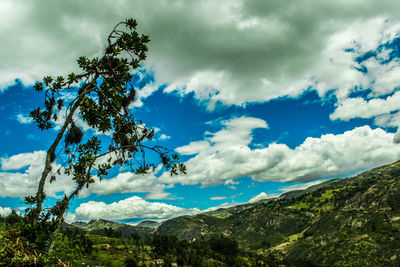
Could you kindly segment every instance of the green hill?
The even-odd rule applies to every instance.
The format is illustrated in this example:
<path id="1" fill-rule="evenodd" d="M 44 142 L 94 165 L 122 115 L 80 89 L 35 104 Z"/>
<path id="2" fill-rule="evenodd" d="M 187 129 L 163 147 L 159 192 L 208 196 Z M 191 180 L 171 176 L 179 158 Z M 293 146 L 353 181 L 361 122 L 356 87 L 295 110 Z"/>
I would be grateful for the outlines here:
<path id="1" fill-rule="evenodd" d="M 65 225 L 63 230 L 69 230 L 75 232 L 79 232 L 88 233 L 92 234 L 105 236 L 124 237 L 133 237 L 147 238 L 151 236 L 154 228 L 145 226 L 144 224 L 136 226 L 128 224 L 120 223 L 101 219 L 92 220 L 88 223 L 82 222 L 75 222 L 70 225 Z"/>
<path id="2" fill-rule="evenodd" d="M 267 255 L 272 254 L 290 262 L 303 262 L 309 264 L 332 266 L 359 265 L 391 265 L 396 266 L 400 264 L 400 161 L 368 171 L 351 178 L 332 180 L 295 193 L 287 197 L 253 203 L 211 213 L 187 217 L 179 217 L 166 221 L 158 227 L 157 233 L 163 235 L 173 235 L 185 240 L 205 239 L 218 233 L 238 241 L 240 247 L 249 250 L 257 250 L 259 254 Z"/>
<path id="3" fill-rule="evenodd" d="M 159 222 L 149 220 L 146 220 L 142 221 L 135 226 L 140 227 L 145 227 L 154 229 L 158 227 L 161 223 Z"/>
<path id="4" fill-rule="evenodd" d="M 89 222 L 76 222 L 71 225 L 65 224 L 57 240 L 54 254 L 49 256 L 31 239 L 32 229 L 16 212 L 5 218 L 0 217 L 0 266 L 40 265 L 51 266 L 80 266 L 84 264 L 91 266 L 231 266 L 400 266 L 400 161 L 368 171 L 351 178 L 330 180 L 306 189 L 286 193 L 278 198 L 240 205 L 192 216 L 177 217 L 166 221 L 157 227 L 158 222 L 146 221 L 136 226 L 103 220 L 93 220 Z M 45 239 L 43 230 L 39 230 L 38 236 Z"/>

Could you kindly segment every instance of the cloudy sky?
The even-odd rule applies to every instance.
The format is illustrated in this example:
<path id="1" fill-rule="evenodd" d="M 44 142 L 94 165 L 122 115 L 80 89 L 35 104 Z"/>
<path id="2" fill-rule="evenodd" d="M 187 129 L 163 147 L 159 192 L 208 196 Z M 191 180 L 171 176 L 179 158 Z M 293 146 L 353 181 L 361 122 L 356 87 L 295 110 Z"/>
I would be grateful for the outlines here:
<path id="1" fill-rule="evenodd" d="M 351 0 L 341 1 L 300 0 L 284 1 L 262 0 L 197 1 L 169 0 L 84 0 L 31 0 L 0 0 L 0 124 L 0 214 L 23 208 L 22 197 L 34 194 L 43 166 L 45 152 L 55 136 L 56 130 L 43 131 L 37 130 L 29 117 L 29 111 L 41 104 L 42 98 L 33 91 L 32 85 L 47 75 L 62 75 L 79 71 L 75 60 L 80 56 L 94 57 L 103 53 L 106 37 L 116 23 L 127 18 L 137 18 L 139 31 L 150 36 L 148 58 L 132 79 L 138 90 L 134 111 L 137 117 L 156 130 L 156 142 L 180 153 L 188 169 L 188 175 L 172 176 L 159 170 L 152 174 L 137 176 L 123 168 L 113 171 L 108 178 L 90 187 L 71 203 L 68 219 L 87 220 L 101 218 L 127 222 L 134 222 L 144 218 L 163 219 L 277 196 L 283 192 L 305 187 L 331 178 L 351 176 L 364 170 L 400 159 L 400 7 L 395 0 Z M 69 176 L 63 176 L 47 187 L 48 206 L 75 187 Z M 97 134 L 81 123 L 84 131 Z"/>

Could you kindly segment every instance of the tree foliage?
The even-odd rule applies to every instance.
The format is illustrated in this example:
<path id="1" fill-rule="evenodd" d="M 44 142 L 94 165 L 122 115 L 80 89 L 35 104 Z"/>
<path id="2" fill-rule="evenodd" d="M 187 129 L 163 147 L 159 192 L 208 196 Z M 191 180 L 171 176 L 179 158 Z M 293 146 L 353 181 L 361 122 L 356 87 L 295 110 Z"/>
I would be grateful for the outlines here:
<path id="1" fill-rule="evenodd" d="M 55 218 L 58 228 L 71 199 L 79 194 L 82 189 L 95 182 L 94 176 L 101 178 L 107 175 L 110 169 L 117 165 L 127 165 L 137 174 L 143 174 L 153 170 L 158 162 L 149 162 L 146 153 L 153 152 L 157 154 L 162 165 L 173 174 L 184 173 L 186 168 L 179 160 L 179 156 L 160 146 L 150 144 L 155 132 L 150 129 L 141 121 L 136 119 L 132 113 L 132 105 L 135 100 L 136 91 L 131 81 L 133 72 L 146 57 L 149 39 L 147 35 L 139 34 L 136 29 L 138 23 L 133 18 L 117 24 L 107 38 L 107 43 L 103 56 L 94 58 L 80 57 L 77 62 L 82 72 L 78 74 L 72 73 L 65 77 L 44 77 L 42 82 L 37 82 L 34 87 L 35 90 L 44 94 L 44 105 L 33 110 L 30 114 L 39 129 L 44 130 L 54 128 L 56 122 L 61 125 L 56 137 L 47 152 L 44 170 L 41 177 L 36 195 L 26 198 L 26 202 L 31 205 L 27 213 L 31 219 L 33 224 Z M 46 197 L 45 190 L 45 183 L 49 178 L 51 183 L 61 175 L 70 175 L 77 185 L 72 193 L 63 197 L 54 207 L 45 211 L 42 206 Z M 96 135 L 87 135 L 78 123 L 78 119 L 85 123 L 96 132 L 110 136 L 108 145 L 103 143 Z"/>

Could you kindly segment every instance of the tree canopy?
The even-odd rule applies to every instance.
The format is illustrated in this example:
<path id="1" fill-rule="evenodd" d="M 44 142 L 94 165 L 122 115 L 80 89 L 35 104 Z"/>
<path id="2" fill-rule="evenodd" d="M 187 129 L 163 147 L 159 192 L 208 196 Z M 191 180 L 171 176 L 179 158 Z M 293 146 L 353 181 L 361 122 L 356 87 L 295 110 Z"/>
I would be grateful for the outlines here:
<path id="1" fill-rule="evenodd" d="M 57 224 L 58 230 L 71 199 L 79 194 L 82 189 L 95 182 L 94 176 L 101 178 L 107 175 L 110 169 L 117 165 L 128 165 L 135 174 L 143 174 L 153 170 L 160 163 L 172 174 L 185 173 L 185 165 L 179 162 L 179 156 L 165 148 L 151 142 L 154 135 L 154 130 L 148 128 L 141 120 L 137 120 L 132 112 L 132 105 L 135 100 L 136 90 L 132 82 L 132 72 L 139 68 L 141 61 L 145 60 L 148 49 L 149 36 L 137 33 L 137 22 L 132 18 L 117 24 L 108 36 L 104 54 L 100 57 L 90 59 L 83 56 L 79 58 L 77 62 L 82 72 L 78 74 L 72 73 L 65 77 L 44 77 L 43 81 L 35 83 L 34 90 L 44 93 L 44 106 L 34 109 L 30 114 L 33 119 L 41 130 L 46 130 L 54 128 L 55 122 L 62 123 L 53 142 L 47 151 L 44 169 L 38 187 L 36 195 L 26 198 L 26 202 L 32 206 L 26 211 L 33 224 L 51 219 Z M 58 201 L 56 205 L 45 211 L 42 206 L 46 197 L 45 186 L 47 180 L 54 181 L 62 174 L 71 176 L 76 184 L 75 190 Z M 109 143 L 102 142 L 96 135 L 88 136 L 75 120 L 82 119 L 91 129 L 109 136 Z M 150 161 L 146 155 L 149 151 L 157 154 L 160 162 Z"/>

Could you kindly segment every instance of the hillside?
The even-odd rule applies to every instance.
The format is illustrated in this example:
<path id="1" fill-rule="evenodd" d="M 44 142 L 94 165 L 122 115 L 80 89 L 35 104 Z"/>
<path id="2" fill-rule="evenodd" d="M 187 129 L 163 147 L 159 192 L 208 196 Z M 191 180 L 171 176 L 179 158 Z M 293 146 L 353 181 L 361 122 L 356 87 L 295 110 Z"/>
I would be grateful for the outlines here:
<path id="1" fill-rule="evenodd" d="M 278 198 L 251 203 L 192 216 L 179 217 L 165 221 L 159 227 L 157 222 L 147 221 L 135 226 L 103 220 L 93 220 L 87 223 L 79 222 L 63 226 L 63 233 L 59 235 L 53 255 L 47 255 L 40 248 L 45 240 L 45 229 L 40 229 L 38 237 L 32 241 L 30 225 L 25 223 L 24 218 L 15 213 L 5 218 L 0 217 L 0 262 L 0 266 L 38 265 L 76 266 L 84 264 L 91 266 L 144 266 L 177 264 L 181 266 L 360 266 L 400 266 L 400 161 L 365 172 L 352 178 L 330 180 L 303 190 L 287 193 Z"/>
<path id="2" fill-rule="evenodd" d="M 143 227 L 150 228 L 154 229 L 158 227 L 161 223 L 159 222 L 149 220 L 145 220 L 143 221 L 142 221 L 135 226 L 139 227 Z"/>
<path id="3" fill-rule="evenodd" d="M 135 237 L 146 238 L 151 236 L 153 231 L 154 227 L 148 227 L 144 224 L 135 226 L 127 224 L 110 221 L 99 219 L 93 220 L 87 223 L 83 222 L 75 222 L 70 225 L 64 225 L 64 230 L 69 230 L 74 232 L 78 232 L 87 233 L 105 236 L 126 237 Z"/>
<path id="4" fill-rule="evenodd" d="M 332 180 L 312 187 L 303 191 L 297 191 L 277 199 L 239 206 L 224 210 L 188 217 L 181 217 L 172 219 L 165 222 L 157 229 L 157 233 L 164 235 L 174 235 L 183 240 L 205 239 L 217 234 L 222 234 L 238 241 L 241 248 L 255 250 L 264 255 L 270 254 L 285 260 L 320 265 L 337 265 L 341 266 L 345 263 L 352 263 L 356 265 L 367 264 L 379 265 L 383 264 L 396 265 L 400 264 L 400 161 L 388 165 L 376 168 L 358 175 L 352 178 Z"/>

